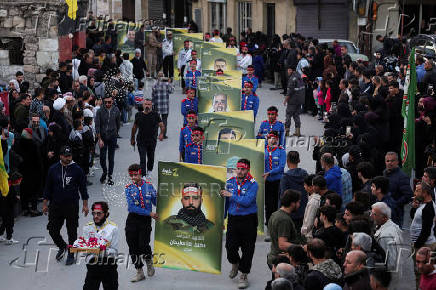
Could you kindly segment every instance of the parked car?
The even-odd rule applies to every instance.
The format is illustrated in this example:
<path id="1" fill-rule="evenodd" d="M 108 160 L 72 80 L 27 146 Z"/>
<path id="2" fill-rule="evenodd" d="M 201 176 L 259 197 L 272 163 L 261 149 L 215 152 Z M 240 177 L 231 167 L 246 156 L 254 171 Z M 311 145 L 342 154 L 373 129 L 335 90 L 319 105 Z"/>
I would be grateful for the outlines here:
<path id="1" fill-rule="evenodd" d="M 346 46 L 348 50 L 348 53 L 353 61 L 357 61 L 368 62 L 369 58 L 365 55 L 364 54 L 360 54 L 359 50 L 355 44 L 352 41 L 339 39 L 319 39 L 319 44 L 327 43 L 327 44 L 329 48 L 333 47 L 333 41 L 335 40 L 342 46 Z"/>
<path id="2" fill-rule="evenodd" d="M 415 47 L 416 49 L 416 53 L 421 55 L 426 58 L 436 59 L 436 35 L 432 35 L 420 34 L 415 37 L 413 37 L 410 41 L 410 47 Z"/>

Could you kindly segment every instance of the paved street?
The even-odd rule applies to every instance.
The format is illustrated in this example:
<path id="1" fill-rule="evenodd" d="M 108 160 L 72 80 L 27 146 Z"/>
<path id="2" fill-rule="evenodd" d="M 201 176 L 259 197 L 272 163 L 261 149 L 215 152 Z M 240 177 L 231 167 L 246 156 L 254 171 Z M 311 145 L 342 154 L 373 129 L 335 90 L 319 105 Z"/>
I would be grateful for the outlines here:
<path id="1" fill-rule="evenodd" d="M 78 264 L 68 267 L 55 261 L 56 246 L 50 245 L 52 242 L 46 229 L 47 216 L 33 218 L 19 217 L 16 222 L 14 237 L 22 243 L 11 246 L 0 245 L 0 270 L 3 289 L 13 290 L 32 289 L 54 289 L 73 290 L 81 289 L 85 277 L 86 269 L 83 260 Z M 186 271 L 180 271 L 158 268 L 154 277 L 135 284 L 128 282 L 134 273 L 134 267 L 125 264 L 118 267 L 120 289 L 236 289 L 237 279 L 229 280 L 228 275 L 230 267 L 225 255 L 225 249 L 223 244 L 222 269 L 222 275 L 216 275 Z M 127 255 L 128 251 L 124 233 L 124 225 L 127 214 L 124 195 L 124 185 L 128 182 L 127 167 L 134 162 L 139 163 L 139 155 L 129 144 L 131 124 L 122 127 L 120 134 L 123 138 L 118 140 L 120 148 L 116 153 L 115 170 L 115 187 L 101 186 L 98 181 L 102 170 L 97 170 L 95 177 L 89 179 L 95 184 L 89 187 L 90 203 L 100 200 L 108 200 L 110 208 L 110 219 L 119 225 L 120 233 L 120 239 L 119 252 Z M 183 97 L 180 89 L 176 89 L 176 93 L 171 96 L 168 139 L 158 143 L 156 151 L 156 161 L 152 179 L 155 186 L 157 185 L 157 161 L 178 161 L 178 139 L 182 121 L 180 113 L 180 102 Z M 269 244 L 263 241 L 263 237 L 258 236 L 252 270 L 249 276 L 250 289 L 263 289 L 270 278 L 270 273 L 266 263 L 266 255 L 269 249 Z M 284 108 L 282 104 L 283 96 L 277 91 L 269 91 L 270 85 L 265 85 L 257 91 L 260 98 L 260 106 L 256 128 L 257 129 L 261 121 L 266 118 L 266 108 L 276 104 L 279 108 L 279 119 L 284 121 Z M 314 163 L 312 159 L 312 152 L 307 150 L 309 141 L 314 142 L 310 138 L 300 138 L 299 142 L 293 146 L 288 138 L 288 150 L 298 150 L 301 155 L 301 166 L 310 172 L 314 172 Z M 311 116 L 305 115 L 302 118 L 302 133 L 306 136 L 318 136 L 322 131 L 322 125 Z M 79 237 L 83 225 L 91 220 L 91 216 L 86 217 L 80 216 Z M 24 247 L 23 242 L 32 237 L 38 237 L 30 240 L 28 245 Z M 46 245 L 37 243 L 47 238 Z M 38 252 L 40 258 L 34 263 Z M 26 266 L 22 267 L 25 256 Z M 66 237 L 65 227 L 62 234 Z M 20 259 L 14 262 L 15 257 Z"/>

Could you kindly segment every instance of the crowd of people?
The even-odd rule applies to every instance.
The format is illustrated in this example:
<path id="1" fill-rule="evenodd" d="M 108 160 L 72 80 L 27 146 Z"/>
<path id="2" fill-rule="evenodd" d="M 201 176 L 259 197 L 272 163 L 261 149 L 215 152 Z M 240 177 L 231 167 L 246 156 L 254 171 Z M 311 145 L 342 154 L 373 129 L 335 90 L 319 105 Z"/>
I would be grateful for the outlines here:
<path id="1" fill-rule="evenodd" d="M 283 88 L 284 101 L 266 109 L 268 118 L 261 124 L 256 138 L 265 138 L 265 205 L 267 234 L 265 241 L 272 243 L 266 259 L 272 276 L 265 289 L 409 289 L 418 286 L 424 290 L 436 288 L 435 264 L 432 254 L 436 247 L 435 223 L 436 163 L 435 133 L 436 115 L 436 67 L 433 60 L 416 55 L 417 94 L 416 99 L 416 163 L 415 180 L 402 171 L 400 155 L 404 121 L 401 113 L 409 51 L 407 42 L 380 36 L 376 39 L 384 44 L 373 62 L 353 61 L 346 48 L 334 40 L 331 47 L 297 34 L 275 36 L 268 42 L 265 35 L 249 30 L 241 34 L 238 44 L 230 28 L 227 33 L 221 36 L 218 30 L 203 35 L 206 42 L 227 42 L 227 47 L 238 49 L 238 68 L 243 74 L 241 110 L 252 110 L 256 118 L 260 101 L 256 92 L 268 74 L 274 84 L 273 90 Z M 97 168 L 94 159 L 99 156 L 102 173 L 99 182 L 113 185 L 114 159 L 120 127 L 130 122 L 136 110 L 131 132 L 131 145 L 138 147 L 140 164 L 132 164 L 128 170 L 133 182 L 126 188 L 129 216 L 126 225 L 126 238 L 132 258 L 145 254 L 148 277 L 154 275 L 150 249 L 151 219 L 158 218 L 151 205 L 156 205 L 156 192 L 150 182 L 157 142 L 167 138 L 167 120 L 169 112 L 169 96 L 173 91 L 173 55 L 178 54 L 177 68 L 186 97 L 180 105 L 184 121 L 179 140 L 180 161 L 202 164 L 204 129 L 197 125 L 198 105 L 196 90 L 201 74 L 201 61 L 196 51 L 186 46 L 179 52 L 173 52 L 172 32 L 168 31 L 164 39 L 155 27 L 145 40 L 143 26 L 135 36 L 135 56 L 131 59 L 117 47 L 116 35 L 107 34 L 103 37 L 88 30 L 86 48 L 73 48 L 73 60 L 59 63 L 59 70 L 48 69 L 39 87 L 32 91 L 21 71 L 8 84 L 8 109 L 4 103 L 0 122 L 5 169 L 9 175 L 9 193 L 1 197 L 1 241 L 10 244 L 18 243 L 12 238 L 16 203 L 20 204 L 22 215 L 34 217 L 49 213 L 48 232 L 59 249 L 55 259 L 61 260 L 67 251 L 67 244 L 59 233 L 66 220 L 69 246 L 77 239 L 79 200 L 83 200 L 82 213 L 89 213 L 87 187 Z M 226 244 L 227 258 L 232 267 L 229 277 L 233 280 L 240 272 L 238 288 L 247 288 L 257 236 L 257 181 L 250 175 L 250 160 L 241 159 L 237 161 L 236 174 L 221 192 L 227 203 L 228 225 Z M 299 116 L 305 112 L 317 118 L 325 128 L 323 136 L 317 138 L 313 156 L 317 168 L 299 168 L 300 158 L 298 151 L 285 149 L 294 119 L 295 137 L 301 136 L 304 127 Z M 114 268 L 89 266 L 84 289 L 98 289 L 101 280 L 114 290 L 119 285 L 113 275 Z M 99 201 L 91 206 L 95 225 L 100 228 L 108 223 L 108 204 Z M 144 280 L 143 263 L 137 258 L 134 263 L 137 273 L 132 282 Z M 150 95 L 144 95 L 144 84 L 147 76 L 155 78 Z M 286 106 L 286 123 L 277 120 L 279 106 Z M 406 222 L 410 207 L 410 237 L 402 231 L 409 227 Z M 110 238 L 115 239 L 119 230 L 112 224 Z M 67 253 L 67 265 L 74 264 L 74 255 Z M 142 191 L 147 192 L 147 206 L 142 199 Z M 397 59 L 396 64 L 386 61 L 388 57 Z M 38 210 L 38 201 L 43 201 L 42 211 Z M 234 137 L 231 131 L 226 133 L 229 140 Z M 219 66 L 215 74 L 223 73 Z M 117 242 L 112 245 L 116 253 Z"/>

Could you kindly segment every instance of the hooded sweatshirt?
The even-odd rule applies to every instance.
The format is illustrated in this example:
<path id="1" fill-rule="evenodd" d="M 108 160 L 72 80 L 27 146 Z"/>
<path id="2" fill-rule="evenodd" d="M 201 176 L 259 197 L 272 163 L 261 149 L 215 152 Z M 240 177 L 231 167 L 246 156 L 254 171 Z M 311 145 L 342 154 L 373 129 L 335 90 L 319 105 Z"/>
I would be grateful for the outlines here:
<path id="1" fill-rule="evenodd" d="M 314 266 L 307 276 L 305 284 L 305 289 L 317 290 L 318 289 L 323 290 L 324 286 L 330 283 L 336 283 L 341 282 L 342 278 L 342 274 L 340 266 L 331 259 L 328 259 Z"/>
<path id="2" fill-rule="evenodd" d="M 86 177 L 83 171 L 73 160 L 71 163 L 64 167 L 61 162 L 59 162 L 50 167 L 47 176 L 45 189 L 43 194 L 43 198 L 50 201 L 50 204 L 62 205 L 71 204 L 78 204 L 80 197 L 84 200 L 88 200 L 88 196 L 86 184 Z"/>
<path id="3" fill-rule="evenodd" d="M 308 200 L 307 193 L 304 188 L 304 179 L 308 174 L 306 170 L 299 168 L 294 168 L 296 169 L 291 169 L 284 173 L 281 179 L 280 184 L 280 196 L 282 196 L 283 192 L 288 189 L 298 190 L 301 194 L 300 207 L 296 212 L 290 213 L 293 220 L 303 219 L 305 210 Z"/>
<path id="4" fill-rule="evenodd" d="M 341 196 L 342 196 L 342 174 L 340 168 L 336 165 L 335 165 L 327 171 L 325 172 L 324 177 L 326 179 L 327 187 L 330 190 L 334 191 Z"/>

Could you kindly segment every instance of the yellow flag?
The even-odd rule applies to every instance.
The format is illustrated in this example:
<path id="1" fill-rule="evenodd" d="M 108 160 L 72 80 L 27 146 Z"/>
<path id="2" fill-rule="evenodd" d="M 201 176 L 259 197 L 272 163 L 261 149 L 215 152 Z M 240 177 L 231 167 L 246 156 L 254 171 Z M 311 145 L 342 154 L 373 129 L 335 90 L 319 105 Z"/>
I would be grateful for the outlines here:
<path id="1" fill-rule="evenodd" d="M 76 19 L 77 12 L 78 8 L 78 5 L 77 0 L 66 0 L 66 4 L 68 5 L 68 17 L 74 20 Z"/>
<path id="2" fill-rule="evenodd" d="M 1 144 L 0 145 L 0 190 L 2 194 L 2 196 L 7 196 L 9 192 L 8 174 L 7 173 L 5 168 L 3 156 L 3 152 Z"/>

